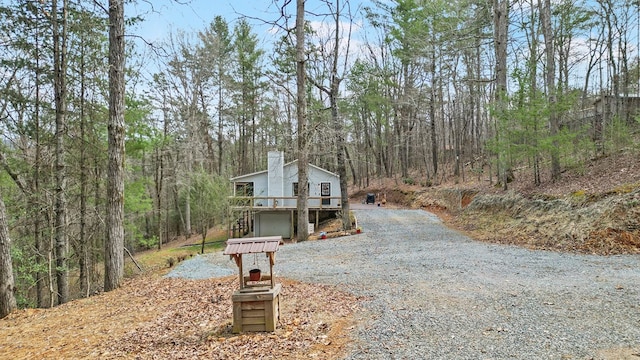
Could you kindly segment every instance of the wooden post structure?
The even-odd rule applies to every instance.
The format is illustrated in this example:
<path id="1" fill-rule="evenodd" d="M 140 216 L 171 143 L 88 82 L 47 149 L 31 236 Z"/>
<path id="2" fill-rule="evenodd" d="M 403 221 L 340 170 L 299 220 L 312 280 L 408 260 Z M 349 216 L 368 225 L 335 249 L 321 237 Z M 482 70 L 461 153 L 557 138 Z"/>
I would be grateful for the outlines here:
<path id="1" fill-rule="evenodd" d="M 282 240 L 281 236 L 237 238 L 228 240 L 224 254 L 230 256 L 236 263 L 239 269 L 239 290 L 232 295 L 233 307 L 233 333 L 239 333 L 245 331 L 275 331 L 279 314 L 279 297 L 281 290 L 281 284 L 276 284 L 274 280 L 273 269 L 275 262 L 275 254 Z M 251 253 L 266 253 L 269 263 L 269 275 L 262 275 L 256 280 L 244 275 L 242 255 Z"/>

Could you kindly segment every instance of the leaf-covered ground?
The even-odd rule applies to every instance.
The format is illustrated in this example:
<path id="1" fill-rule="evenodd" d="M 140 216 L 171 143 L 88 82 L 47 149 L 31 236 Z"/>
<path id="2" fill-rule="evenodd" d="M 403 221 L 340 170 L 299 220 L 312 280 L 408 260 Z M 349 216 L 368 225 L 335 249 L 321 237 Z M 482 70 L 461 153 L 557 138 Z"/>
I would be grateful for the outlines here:
<path id="1" fill-rule="evenodd" d="M 353 326 L 352 315 L 358 306 L 358 299 L 327 286 L 306 284 L 282 279 L 281 317 L 275 333 L 247 333 L 238 335 L 231 333 L 232 305 L 231 296 L 238 286 L 236 276 L 204 280 L 169 279 L 156 275 L 141 276 L 127 281 L 120 289 L 86 299 L 77 300 L 52 309 L 30 309 L 18 311 L 0 321 L 0 359 L 78 359 L 83 358 L 120 359 L 190 359 L 197 358 L 220 359 L 282 359 L 335 359 L 344 352 L 350 330 Z"/>

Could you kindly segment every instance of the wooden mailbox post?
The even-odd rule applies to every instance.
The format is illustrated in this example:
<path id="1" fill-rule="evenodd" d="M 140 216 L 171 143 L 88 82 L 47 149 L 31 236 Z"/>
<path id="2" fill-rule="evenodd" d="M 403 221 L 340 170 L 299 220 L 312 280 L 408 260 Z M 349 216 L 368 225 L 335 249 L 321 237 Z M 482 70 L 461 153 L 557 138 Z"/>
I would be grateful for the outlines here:
<path id="1" fill-rule="evenodd" d="M 273 273 L 273 267 L 275 263 L 275 254 L 282 240 L 281 236 L 228 239 L 224 254 L 234 259 L 239 269 L 239 289 L 232 295 L 233 307 L 233 332 L 237 333 L 245 331 L 274 331 L 279 317 L 279 296 L 281 289 L 281 284 L 275 284 Z M 243 268 L 242 254 L 256 254 L 265 253 L 269 261 L 269 276 L 264 274 L 245 276 Z"/>

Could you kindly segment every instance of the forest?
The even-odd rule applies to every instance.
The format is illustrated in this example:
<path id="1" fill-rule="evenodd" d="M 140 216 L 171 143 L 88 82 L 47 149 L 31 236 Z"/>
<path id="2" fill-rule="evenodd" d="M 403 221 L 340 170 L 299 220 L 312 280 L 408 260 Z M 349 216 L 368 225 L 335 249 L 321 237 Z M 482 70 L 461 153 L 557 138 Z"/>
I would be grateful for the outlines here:
<path id="1" fill-rule="evenodd" d="M 159 248 L 177 236 L 195 234 L 226 223 L 229 177 L 265 170 L 268 150 L 283 150 L 288 160 L 301 159 L 334 172 L 353 188 L 367 188 L 375 179 L 386 178 L 427 187 L 483 179 L 506 190 L 514 168 L 529 168 L 530 182 L 537 185 L 559 179 L 566 168 L 581 168 L 587 160 L 635 146 L 632 135 L 640 124 L 640 2 L 636 0 L 479 0 L 307 1 L 303 27 L 296 26 L 296 2 L 272 0 L 264 18 L 211 16 L 210 25 L 194 33 L 175 30 L 161 43 L 150 43 L 136 34 L 136 27 L 145 21 L 144 14 L 124 17 L 124 124 L 123 223 L 125 252 Z M 128 7 L 131 1 L 3 0 L 0 4 L 0 263 L 5 278 L 7 261 L 13 266 L 17 307 L 49 307 L 104 290 L 110 192 L 110 72 L 113 68 L 110 37 L 113 2 Z M 263 42 L 256 31 L 258 25 L 268 24 L 274 36 Z"/>

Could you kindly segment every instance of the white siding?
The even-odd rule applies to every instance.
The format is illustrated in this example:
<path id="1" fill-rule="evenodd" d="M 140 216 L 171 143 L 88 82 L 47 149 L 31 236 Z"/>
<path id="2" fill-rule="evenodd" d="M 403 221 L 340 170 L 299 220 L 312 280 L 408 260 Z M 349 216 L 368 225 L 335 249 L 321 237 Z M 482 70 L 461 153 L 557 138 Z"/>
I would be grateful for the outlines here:
<path id="1" fill-rule="evenodd" d="M 330 197 L 340 197 L 340 186 L 339 179 L 336 175 L 313 166 L 309 166 L 309 197 L 321 197 L 321 183 L 325 182 L 330 183 L 331 191 Z M 286 165 L 284 169 L 284 192 L 285 196 L 293 196 L 293 183 L 298 182 L 297 162 L 293 162 Z M 320 200 L 314 199 L 309 201 L 309 207 L 316 207 L 320 206 Z M 296 205 L 296 200 L 286 200 L 285 205 L 295 207 Z M 331 199 L 331 206 L 337 207 L 340 203 L 339 199 Z"/>
<path id="2" fill-rule="evenodd" d="M 254 197 L 264 197 L 268 196 L 267 193 L 267 178 L 266 173 L 261 173 L 245 177 L 243 177 L 241 182 L 248 182 L 246 183 L 252 182 L 254 189 Z M 255 206 L 267 206 L 267 199 L 256 199 L 254 205 Z"/>
<path id="3" fill-rule="evenodd" d="M 283 152 L 272 151 L 268 153 L 268 179 L 267 190 L 268 196 L 273 197 L 283 197 L 283 178 L 284 156 Z M 276 206 L 273 202 L 275 200 L 269 200 L 269 206 Z"/>

